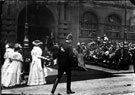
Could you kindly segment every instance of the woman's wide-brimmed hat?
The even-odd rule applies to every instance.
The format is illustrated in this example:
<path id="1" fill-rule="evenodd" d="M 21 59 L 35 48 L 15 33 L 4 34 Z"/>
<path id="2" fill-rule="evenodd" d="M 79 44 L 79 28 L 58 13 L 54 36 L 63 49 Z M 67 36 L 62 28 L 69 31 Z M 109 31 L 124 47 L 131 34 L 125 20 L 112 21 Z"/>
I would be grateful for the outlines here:
<path id="1" fill-rule="evenodd" d="M 43 44 L 44 43 L 39 40 L 36 40 L 31 43 L 36 46 Z"/>

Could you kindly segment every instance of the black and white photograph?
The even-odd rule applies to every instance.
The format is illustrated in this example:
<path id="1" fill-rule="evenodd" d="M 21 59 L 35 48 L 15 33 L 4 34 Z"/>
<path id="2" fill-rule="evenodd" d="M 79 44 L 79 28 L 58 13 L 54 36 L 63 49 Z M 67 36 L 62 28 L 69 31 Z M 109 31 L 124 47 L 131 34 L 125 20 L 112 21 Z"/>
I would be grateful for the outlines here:
<path id="1" fill-rule="evenodd" d="M 1 55 L 0 58 L 0 73 L 1 89 L 0 94 L 3 95 L 9 94 L 14 95 L 135 95 L 135 0 L 0 0 L 0 31 L 1 35 L 0 44 L 1 45 L 0 50 Z"/>

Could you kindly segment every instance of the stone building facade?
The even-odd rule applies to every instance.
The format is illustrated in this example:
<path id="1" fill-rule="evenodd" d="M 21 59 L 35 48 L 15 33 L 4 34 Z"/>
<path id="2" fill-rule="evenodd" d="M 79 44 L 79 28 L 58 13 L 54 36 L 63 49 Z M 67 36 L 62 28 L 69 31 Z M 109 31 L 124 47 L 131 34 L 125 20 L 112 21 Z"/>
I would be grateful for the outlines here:
<path id="1" fill-rule="evenodd" d="M 72 33 L 74 38 L 73 41 L 75 45 L 78 41 L 83 42 L 81 41 L 89 42 L 89 41 L 97 38 L 97 36 L 103 36 L 103 34 L 107 34 L 107 35 L 110 39 L 117 40 L 123 40 L 124 38 L 124 33 L 126 33 L 126 38 L 131 41 L 135 41 L 135 31 L 133 31 L 133 27 L 131 23 L 132 19 L 133 9 L 135 8 L 130 1 L 127 0 L 126 3 L 122 0 L 115 1 L 85 0 L 79 0 L 81 1 L 75 0 L 23 0 L 4 0 L 4 2 L 2 5 L 2 10 L 1 17 L 2 21 L 1 32 L 1 36 L 3 40 L 7 40 L 21 43 L 23 46 L 25 36 L 27 36 L 30 46 L 32 41 L 36 39 L 41 39 L 39 40 L 44 41 L 46 36 L 49 36 L 49 38 L 54 37 L 54 40 L 60 42 L 65 38 L 68 33 Z M 26 30 L 27 28 L 27 32 L 26 34 Z M 125 29 L 126 26 L 126 31 Z"/>

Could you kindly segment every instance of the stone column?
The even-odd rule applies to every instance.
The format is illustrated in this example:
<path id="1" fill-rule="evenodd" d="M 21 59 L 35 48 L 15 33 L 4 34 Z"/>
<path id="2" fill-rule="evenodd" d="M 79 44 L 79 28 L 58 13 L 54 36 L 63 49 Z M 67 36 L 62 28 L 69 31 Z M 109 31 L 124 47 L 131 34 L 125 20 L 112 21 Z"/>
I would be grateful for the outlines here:
<path id="1" fill-rule="evenodd" d="M 65 38 L 68 33 L 68 22 L 66 17 L 65 19 L 65 14 L 67 17 L 67 13 L 64 13 L 66 9 L 67 12 L 67 8 L 65 9 L 64 5 L 65 7 L 65 2 L 61 2 L 60 5 L 60 11 L 59 9 L 60 15 L 59 14 L 60 18 L 59 16 L 60 20 L 59 18 L 59 24 L 58 28 L 59 28 L 58 34 L 60 42 L 61 40 L 62 42 L 64 38 L 65 40 Z"/>

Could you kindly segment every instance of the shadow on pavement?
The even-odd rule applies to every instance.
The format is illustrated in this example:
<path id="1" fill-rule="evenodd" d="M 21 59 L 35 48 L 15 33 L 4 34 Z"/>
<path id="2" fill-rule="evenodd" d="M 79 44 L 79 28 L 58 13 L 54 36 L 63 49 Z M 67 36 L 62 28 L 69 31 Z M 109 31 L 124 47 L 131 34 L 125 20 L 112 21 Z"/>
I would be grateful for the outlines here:
<path id="1" fill-rule="evenodd" d="M 98 70 L 87 68 L 88 71 L 85 71 L 81 69 L 80 71 L 80 69 L 78 70 L 76 69 L 72 71 L 72 81 L 80 81 L 91 80 L 95 79 L 108 78 L 115 77 L 119 77 L 122 75 L 115 75 L 111 73 L 106 72 Z M 46 78 L 48 84 L 52 84 L 57 76 L 58 75 L 51 75 Z M 64 74 L 60 81 L 60 83 L 66 82 L 66 75 Z"/>
<path id="2" fill-rule="evenodd" d="M 84 71 L 83 69 L 79 69 L 78 71 L 78 69 L 74 69 L 72 72 L 72 82 L 77 81 L 81 81 L 90 80 L 97 79 L 108 78 L 115 77 L 119 77 L 122 75 L 115 75 L 111 73 L 106 72 L 98 70 L 88 68 L 87 67 L 88 71 Z M 53 84 L 55 79 L 57 76 L 56 71 L 55 74 L 47 76 L 46 78 L 47 84 L 45 85 L 49 84 Z M 28 85 L 25 84 L 21 85 L 12 87 L 4 88 L 5 89 L 12 89 L 16 88 L 29 87 Z M 64 74 L 60 81 L 60 83 L 62 83 L 66 82 L 67 77 L 66 76 L 65 74 Z M 54 66 L 50 68 L 57 69 L 57 66 Z"/>

